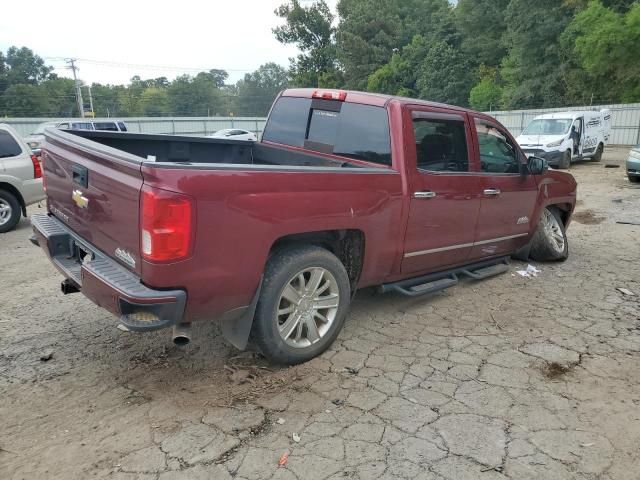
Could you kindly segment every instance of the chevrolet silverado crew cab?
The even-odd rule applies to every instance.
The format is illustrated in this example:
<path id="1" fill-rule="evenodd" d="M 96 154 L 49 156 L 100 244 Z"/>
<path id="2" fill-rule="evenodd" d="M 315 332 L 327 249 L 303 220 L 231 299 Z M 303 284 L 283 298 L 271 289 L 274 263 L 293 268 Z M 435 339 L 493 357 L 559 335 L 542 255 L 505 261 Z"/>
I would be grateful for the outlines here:
<path id="1" fill-rule="evenodd" d="M 143 331 L 172 326 L 175 343 L 188 343 L 193 321 L 217 320 L 225 337 L 238 348 L 244 348 L 249 338 L 274 362 L 292 364 L 308 360 L 325 350 L 338 337 L 356 289 L 373 286 L 415 297 L 454 285 L 462 275 L 478 280 L 505 271 L 508 258 L 514 254 L 539 260 L 562 260 L 568 257 L 566 233 L 576 200 L 576 183 L 570 174 L 547 170 L 543 158 L 527 158 L 504 127 L 487 115 L 437 103 L 359 92 L 294 89 L 282 92 L 273 105 L 260 142 L 115 132 L 47 130 L 43 154 L 48 213 L 33 216 L 33 243 L 41 246 L 64 277 L 63 293 L 80 292 L 112 313 L 130 330 Z"/>

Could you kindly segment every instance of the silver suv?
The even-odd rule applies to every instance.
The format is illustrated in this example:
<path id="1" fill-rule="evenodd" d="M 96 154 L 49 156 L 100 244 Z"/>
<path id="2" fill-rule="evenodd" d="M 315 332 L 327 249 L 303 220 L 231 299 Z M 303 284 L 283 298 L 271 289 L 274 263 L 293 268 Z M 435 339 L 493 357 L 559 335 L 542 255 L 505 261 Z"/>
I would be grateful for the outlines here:
<path id="1" fill-rule="evenodd" d="M 45 196 L 43 187 L 42 168 L 40 163 L 27 144 L 22 140 L 17 132 L 7 124 L 0 124 L 0 234 L 14 229 L 20 220 L 21 214 L 26 216 L 26 206 L 44 200 Z"/>

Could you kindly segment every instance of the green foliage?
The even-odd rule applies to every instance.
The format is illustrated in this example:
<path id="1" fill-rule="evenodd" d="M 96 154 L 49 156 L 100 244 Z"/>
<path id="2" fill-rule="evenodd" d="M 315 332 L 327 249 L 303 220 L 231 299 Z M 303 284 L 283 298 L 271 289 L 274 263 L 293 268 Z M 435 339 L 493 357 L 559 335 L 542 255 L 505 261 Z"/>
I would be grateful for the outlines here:
<path id="1" fill-rule="evenodd" d="M 423 99 L 462 106 L 468 106 L 468 93 L 475 80 L 475 76 L 470 63 L 461 52 L 445 42 L 441 42 L 430 46 L 429 51 L 420 68 L 416 83 L 418 96 Z"/>
<path id="2" fill-rule="evenodd" d="M 234 115 L 239 116 L 266 116 L 270 108 L 273 101 L 279 92 L 287 88 L 288 84 L 288 72 L 282 67 L 274 63 L 268 63 L 259 67 L 255 72 L 245 75 L 244 79 L 240 80 L 236 86 L 237 91 L 233 105 Z"/>
<path id="3" fill-rule="evenodd" d="M 497 73 L 496 69 L 482 65 L 479 70 L 480 80 L 471 90 L 469 96 L 469 106 L 475 110 L 486 111 L 495 110 L 500 104 L 503 92 L 501 87 L 497 80 Z"/>
<path id="4" fill-rule="evenodd" d="M 339 0 L 338 7 L 340 22 L 336 34 L 339 59 L 343 67 L 346 87 L 362 90 L 368 88 L 369 76 L 391 61 L 393 54 L 398 52 L 411 43 L 416 35 L 420 36 L 428 43 L 440 41 L 456 43 L 458 38 L 453 19 L 452 9 L 446 0 Z"/>
<path id="5" fill-rule="evenodd" d="M 284 44 L 295 44 L 302 52 L 295 59 L 291 59 L 290 76 L 292 83 L 297 86 L 306 87 L 316 87 L 321 86 L 321 78 L 337 76 L 336 49 L 334 39 L 335 29 L 332 24 L 334 17 L 325 1 L 321 0 L 315 1 L 308 7 L 303 7 L 298 0 L 291 0 L 274 11 L 277 16 L 285 20 L 285 24 L 274 29 L 273 32 L 277 40 Z"/>
<path id="6" fill-rule="evenodd" d="M 506 29 L 506 10 L 509 4 L 509 0 L 459 0 L 455 12 L 455 19 L 462 38 L 461 49 L 475 65 L 498 66 L 506 53 L 505 45 L 502 41 L 502 37 Z"/>
<path id="7" fill-rule="evenodd" d="M 640 64 L 637 59 L 640 48 L 640 3 L 636 3 L 623 14 L 607 8 L 598 1 L 591 1 L 586 9 L 577 14 L 563 34 L 563 44 L 569 47 L 573 46 L 572 52 L 575 56 L 578 64 L 588 76 L 591 83 L 601 87 L 597 91 L 598 97 L 608 96 L 614 101 L 633 102 L 640 101 Z"/>

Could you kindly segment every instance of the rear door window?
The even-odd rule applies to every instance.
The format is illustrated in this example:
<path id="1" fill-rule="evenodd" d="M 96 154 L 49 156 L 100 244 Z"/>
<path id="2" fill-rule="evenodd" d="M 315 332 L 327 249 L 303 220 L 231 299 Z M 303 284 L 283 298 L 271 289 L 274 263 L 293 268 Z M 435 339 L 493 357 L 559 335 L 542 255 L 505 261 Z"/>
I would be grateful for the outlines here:
<path id="1" fill-rule="evenodd" d="M 391 151 L 388 115 L 385 108 L 374 106 L 324 100 L 315 100 L 283 97 L 277 103 L 273 110 L 263 137 L 264 140 L 300 147 L 315 151 L 391 166 Z"/>
<path id="2" fill-rule="evenodd" d="M 13 137 L 10 133 L 4 130 L 0 130 L 0 158 L 7 158 L 17 156 L 21 154 L 22 150 L 20 146 Z"/>

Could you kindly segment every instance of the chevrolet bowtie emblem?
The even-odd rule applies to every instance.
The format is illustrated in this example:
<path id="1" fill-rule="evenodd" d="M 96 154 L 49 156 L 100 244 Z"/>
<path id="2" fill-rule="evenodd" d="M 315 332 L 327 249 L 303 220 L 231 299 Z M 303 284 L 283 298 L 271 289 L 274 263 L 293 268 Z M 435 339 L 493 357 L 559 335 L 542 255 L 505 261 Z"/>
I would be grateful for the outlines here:
<path id="1" fill-rule="evenodd" d="M 85 197 L 83 195 L 81 191 L 79 190 L 74 190 L 72 194 L 72 199 L 77 206 L 81 208 L 87 208 L 88 206 L 89 200 Z"/>

